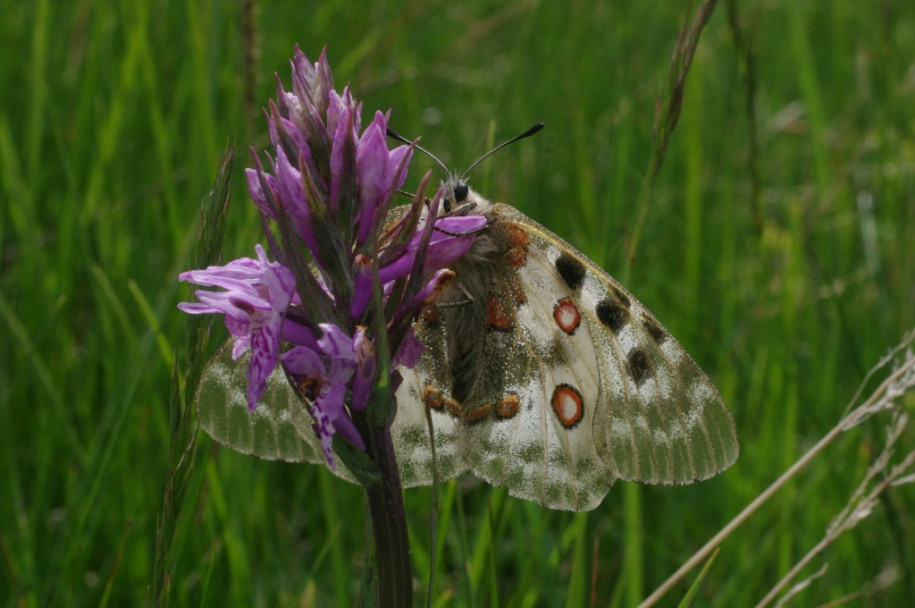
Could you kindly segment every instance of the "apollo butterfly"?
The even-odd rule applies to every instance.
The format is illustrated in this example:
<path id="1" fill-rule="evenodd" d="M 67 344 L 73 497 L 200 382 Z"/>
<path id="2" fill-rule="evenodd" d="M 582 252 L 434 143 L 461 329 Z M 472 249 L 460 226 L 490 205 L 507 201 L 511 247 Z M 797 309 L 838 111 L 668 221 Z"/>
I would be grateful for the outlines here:
<path id="1" fill-rule="evenodd" d="M 589 510 L 599 505 L 615 479 L 661 484 L 684 484 L 712 477 L 734 463 L 739 451 L 734 422 L 714 385 L 657 319 L 626 289 L 568 243 L 509 205 L 493 204 L 469 188 L 461 175 L 445 181 L 445 208 L 448 213 L 482 215 L 489 221 L 469 252 L 452 265 L 457 277 L 432 308 L 415 321 L 414 331 L 427 348 L 415 369 L 402 369 L 403 381 L 397 392 L 398 411 L 391 429 L 403 484 L 408 487 L 432 484 L 433 477 L 427 407 L 431 413 L 439 479 L 453 478 L 468 470 L 491 484 L 507 487 L 510 494 L 554 509 Z M 268 459 L 325 462 L 307 413 L 279 369 L 270 378 L 265 396 L 252 416 L 245 407 L 245 359 L 232 362 L 230 345 L 224 345 L 207 369 L 197 392 L 201 424 L 214 438 L 238 450 Z M 336 475 L 354 482 L 351 472 L 338 465 Z M 393 209 L 392 222 L 404 208 Z"/>

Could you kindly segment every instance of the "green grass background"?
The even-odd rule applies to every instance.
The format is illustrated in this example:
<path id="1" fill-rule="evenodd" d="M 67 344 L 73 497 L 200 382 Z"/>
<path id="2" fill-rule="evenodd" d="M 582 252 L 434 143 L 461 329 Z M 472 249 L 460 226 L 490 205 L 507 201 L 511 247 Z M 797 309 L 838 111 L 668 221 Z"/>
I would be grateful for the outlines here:
<path id="1" fill-rule="evenodd" d="M 392 126 L 459 169 L 500 140 L 543 120 L 546 131 L 499 154 L 475 172 L 472 185 L 492 199 L 510 202 L 572 242 L 627 285 L 673 332 L 720 388 L 736 419 L 743 453 L 729 472 L 699 485 L 661 489 L 617 483 L 599 509 L 586 514 L 553 513 L 467 478 L 442 486 L 434 606 L 629 606 L 649 592 L 834 424 L 867 371 L 915 322 L 915 4 L 904 1 L 748 1 L 735 4 L 742 38 L 736 45 L 726 4 L 720 4 L 704 32 L 689 76 L 681 119 L 657 181 L 635 258 L 628 260 L 639 196 L 649 169 L 653 116 L 686 6 L 679 2 L 497 2 L 493 1 L 273 2 L 257 6 L 256 113 L 246 113 L 244 19 L 238 2 L 35 1 L 3 4 L 0 26 L 0 265 L 0 603 L 10 606 L 139 605 L 152 581 L 156 530 L 169 464 L 169 410 L 174 351 L 181 369 L 187 321 L 174 305 L 190 295 L 175 279 L 188 265 L 199 231 L 200 203 L 212 186 L 226 143 L 238 143 L 225 257 L 251 256 L 261 230 L 241 179 L 249 148 L 267 145 L 262 108 L 275 93 L 274 71 L 289 83 L 288 61 L 296 42 L 314 59 L 326 43 L 338 86 L 350 82 L 365 111 L 392 109 Z M 362 569 L 362 493 L 317 467 L 264 462 L 234 453 L 200 436 L 169 555 L 171 605 L 346 606 L 355 603 Z M 843 438 L 725 544 L 697 592 L 696 605 L 751 606 L 819 538 L 881 447 L 886 420 L 877 418 Z M 809 606 L 866 591 L 853 605 L 901 605 L 915 597 L 915 493 L 910 485 L 888 491 L 878 511 L 824 554 L 830 569 L 794 602 Z M 422 600 L 429 566 L 429 490 L 406 491 L 418 594 Z M 875 592 L 875 580 L 889 572 L 898 576 L 890 587 Z M 747 114 L 747 82 L 754 83 L 754 115 Z M 417 157 L 411 183 L 431 164 Z M 687 592 L 682 585 L 666 601 L 674 603 Z M 915 445 L 910 429 L 902 447 Z"/>

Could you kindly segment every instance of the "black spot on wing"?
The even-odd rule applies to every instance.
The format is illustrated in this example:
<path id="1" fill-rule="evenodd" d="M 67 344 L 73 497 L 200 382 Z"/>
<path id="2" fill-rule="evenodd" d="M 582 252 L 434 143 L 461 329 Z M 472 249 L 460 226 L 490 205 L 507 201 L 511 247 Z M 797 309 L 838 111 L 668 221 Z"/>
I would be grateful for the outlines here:
<path id="1" fill-rule="evenodd" d="M 629 368 L 630 374 L 638 386 L 645 380 L 650 377 L 652 373 L 650 357 L 642 347 L 635 347 L 629 352 L 628 357 Z"/>
<path id="2" fill-rule="evenodd" d="M 656 343 L 661 344 L 666 340 L 668 333 L 656 323 L 649 319 L 644 319 L 643 324 L 644 328 Z"/>
<path id="3" fill-rule="evenodd" d="M 629 313 L 628 306 L 621 305 L 619 301 L 609 298 L 604 298 L 597 306 L 595 311 L 599 320 L 615 334 L 619 332 L 629 321 Z"/>
<path id="4" fill-rule="evenodd" d="M 576 291 L 581 288 L 585 275 L 585 268 L 579 260 L 572 256 L 566 253 L 562 253 L 556 260 L 555 265 L 562 279 L 571 290 Z"/>
<path id="5" fill-rule="evenodd" d="M 612 284 L 608 286 L 618 302 L 627 309 L 630 307 L 630 299 L 625 293 Z"/>

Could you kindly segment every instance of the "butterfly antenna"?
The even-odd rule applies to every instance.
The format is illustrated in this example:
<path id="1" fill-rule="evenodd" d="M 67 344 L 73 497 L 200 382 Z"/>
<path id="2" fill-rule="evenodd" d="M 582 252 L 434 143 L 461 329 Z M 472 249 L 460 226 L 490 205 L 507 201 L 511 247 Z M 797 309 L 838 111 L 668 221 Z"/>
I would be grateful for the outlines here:
<path id="1" fill-rule="evenodd" d="M 445 175 L 449 174 L 449 171 L 446 165 L 437 157 L 429 151 L 414 142 L 407 139 L 394 131 L 388 126 L 386 130 L 387 136 L 409 145 L 414 145 L 415 149 L 420 151 L 431 159 L 442 168 Z"/>
<path id="2" fill-rule="evenodd" d="M 484 160 L 496 152 L 509 145 L 519 140 L 526 138 L 535 134 L 544 128 L 544 123 L 540 122 L 532 126 L 524 132 L 502 143 L 481 156 L 466 169 L 460 176 L 460 181 L 463 182 L 469 173 Z"/>

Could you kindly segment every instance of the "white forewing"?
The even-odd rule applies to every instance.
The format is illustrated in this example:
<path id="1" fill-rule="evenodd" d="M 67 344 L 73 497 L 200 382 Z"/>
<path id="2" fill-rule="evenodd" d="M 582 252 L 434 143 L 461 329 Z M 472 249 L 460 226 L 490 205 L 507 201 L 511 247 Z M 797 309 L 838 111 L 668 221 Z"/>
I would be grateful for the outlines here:
<path id="1" fill-rule="evenodd" d="M 650 483 L 686 483 L 711 477 L 731 465 L 738 455 L 738 444 L 732 419 L 715 387 L 681 346 L 645 307 L 617 282 L 567 243 L 511 207 L 499 205 L 496 210 L 498 218 L 518 224 L 530 235 L 529 264 L 518 274 L 532 286 L 536 284 L 527 277 L 551 269 L 555 277 L 560 277 L 559 266 L 565 265 L 566 274 L 582 273 L 577 289 L 564 280 L 557 298 L 568 297 L 576 304 L 588 328 L 595 357 L 569 358 L 562 364 L 574 369 L 593 361 L 599 381 L 599 395 L 595 401 L 587 403 L 596 414 L 591 420 L 591 435 L 610 476 Z M 577 427 L 568 431 L 572 436 L 580 431 Z"/>
<path id="2" fill-rule="evenodd" d="M 494 272 L 493 292 L 514 303 L 510 324 L 489 318 L 478 370 L 481 376 L 501 374 L 501 391 L 482 404 L 459 404 L 450 399 L 451 378 L 448 371 L 447 342 L 461 336 L 447 336 L 444 324 L 419 320 L 416 332 L 428 348 L 416 370 L 404 370 L 405 381 L 398 394 L 399 410 L 395 425 L 399 456 L 406 456 L 405 485 L 431 484 L 431 464 L 424 405 L 431 405 L 441 478 L 453 477 L 466 469 L 496 486 L 506 486 L 511 494 L 554 508 L 585 511 L 598 505 L 616 478 L 652 483 L 685 483 L 710 477 L 733 463 L 738 449 L 733 423 L 716 389 L 679 344 L 627 290 L 565 242 L 508 205 L 496 205 L 490 235 L 493 239 L 516 240 L 507 249 L 523 247 L 524 256 L 506 254 L 506 262 Z M 523 297 L 504 297 L 507 292 L 523 293 Z M 514 409 L 503 405 L 517 402 Z"/>
<path id="3" fill-rule="evenodd" d="M 494 485 L 507 486 L 511 494 L 555 508 L 588 509 L 597 505 L 613 481 L 601 461 L 594 432 L 600 425 L 595 419 L 598 411 L 589 405 L 597 402 L 600 394 L 600 380 L 595 349 L 590 329 L 581 318 L 570 336 L 554 320 L 556 304 L 567 296 L 559 277 L 542 252 L 530 247 L 525 265 L 517 270 L 527 300 L 518 306 L 512 340 L 520 346 L 512 360 L 505 362 L 510 371 L 504 392 L 517 395 L 520 409 L 516 415 L 500 419 L 495 416 L 464 428 L 467 460 L 471 470 Z M 575 322 L 566 318 L 567 328 Z"/>

